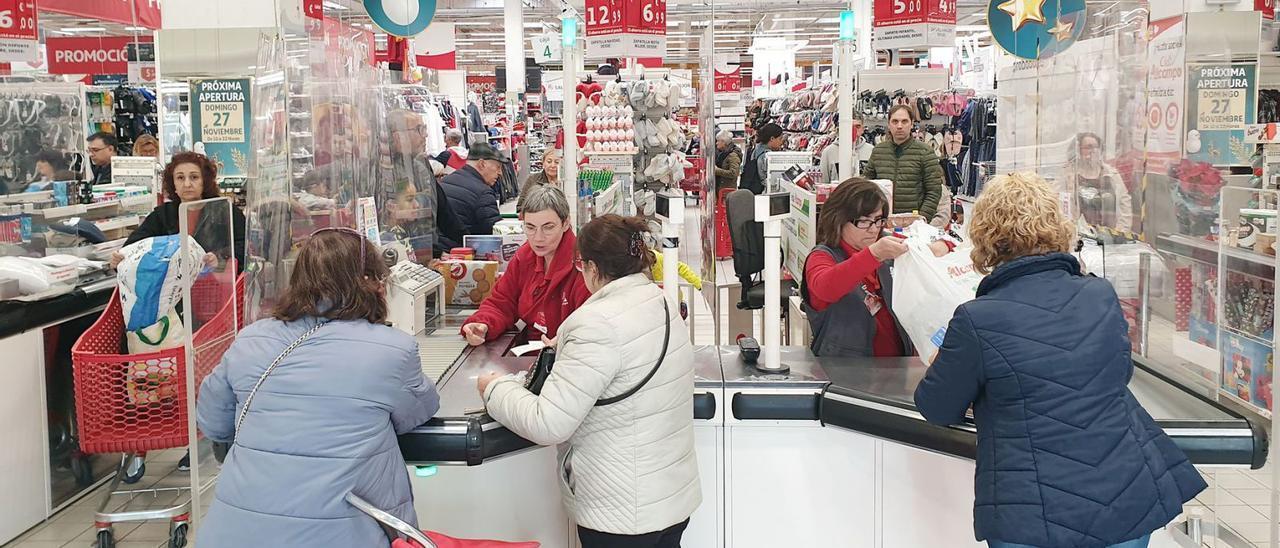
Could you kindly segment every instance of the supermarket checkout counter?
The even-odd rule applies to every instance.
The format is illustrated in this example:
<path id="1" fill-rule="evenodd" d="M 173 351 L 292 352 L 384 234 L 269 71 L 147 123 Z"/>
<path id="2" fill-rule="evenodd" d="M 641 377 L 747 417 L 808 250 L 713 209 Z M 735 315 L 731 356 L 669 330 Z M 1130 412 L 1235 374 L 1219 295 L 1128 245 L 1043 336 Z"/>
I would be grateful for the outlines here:
<path id="1" fill-rule="evenodd" d="M 838 546 L 973 546 L 971 515 L 954 510 L 972 505 L 976 433 L 972 424 L 943 427 L 928 424 L 914 407 L 913 394 L 926 369 L 917 359 L 830 359 L 813 357 L 805 348 L 788 347 L 781 353 L 790 373 L 766 376 L 741 361 L 736 347 L 701 347 L 696 350 L 695 439 L 704 499 L 685 534 L 686 547 Z M 575 532 L 559 503 L 561 479 L 556 448 L 535 447 L 487 417 L 475 387 L 475 377 L 488 371 L 515 372 L 528 368 L 534 359 L 506 356 L 515 336 L 507 335 L 487 346 L 463 349 L 438 382 L 443 406 L 437 418 L 401 438 L 401 447 L 410 464 L 464 464 L 469 466 L 419 467 L 413 483 L 422 526 L 462 536 L 542 541 L 546 545 L 569 546 Z M 1267 457 L 1267 434 L 1244 417 L 1173 383 L 1138 361 L 1130 389 L 1196 464 L 1261 468 Z M 457 338 L 456 327 L 432 336 Z M 928 516 L 930 528 L 917 527 L 921 516 Z"/>

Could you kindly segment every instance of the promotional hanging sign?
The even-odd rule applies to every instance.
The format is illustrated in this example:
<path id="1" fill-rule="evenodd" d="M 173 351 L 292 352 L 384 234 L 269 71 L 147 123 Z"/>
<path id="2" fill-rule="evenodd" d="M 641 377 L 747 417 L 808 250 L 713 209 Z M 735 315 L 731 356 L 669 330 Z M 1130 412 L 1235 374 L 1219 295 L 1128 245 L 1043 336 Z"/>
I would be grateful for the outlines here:
<path id="1" fill-rule="evenodd" d="M 12 61 L 29 62 L 36 61 L 39 57 L 38 22 L 36 7 L 33 0 L 0 0 L 0 61 Z"/>
<path id="2" fill-rule="evenodd" d="M 90 19 L 143 27 L 154 30 L 160 30 L 162 22 L 160 0 L 38 0 L 38 10 L 57 13 Z"/>
<path id="3" fill-rule="evenodd" d="M 1149 26 L 1146 121 L 1147 125 L 1147 155 L 1149 172 L 1164 173 L 1182 157 L 1183 115 L 1185 108 L 1185 34 L 1186 25 L 1184 15 L 1151 22 Z"/>
<path id="4" fill-rule="evenodd" d="M 739 94 L 742 89 L 741 83 L 742 75 L 739 55 L 731 55 L 719 54 L 714 57 L 714 93 L 723 98 L 731 98 Z"/>
<path id="5" fill-rule="evenodd" d="M 957 0 L 875 0 L 873 14 L 873 44 L 878 49 L 894 49 L 936 46 L 941 47 L 954 47 Z"/>
<path id="6" fill-rule="evenodd" d="M 1210 163 L 1217 166 L 1250 165 L 1252 147 L 1245 143 L 1245 128 L 1255 120 L 1257 85 L 1257 65 L 1252 63 L 1203 63 L 1188 65 L 1186 102 L 1187 102 L 1185 150 L 1191 160 Z"/>
<path id="7" fill-rule="evenodd" d="M 127 74 L 129 70 L 128 47 L 136 41 L 133 37 L 46 37 L 46 53 L 49 74 Z"/>
<path id="8" fill-rule="evenodd" d="M 429 27 L 436 12 L 436 0 L 367 0 L 363 0 L 364 6 L 374 25 L 393 36 L 408 38 L 418 35 Z M 417 1 L 417 16 L 407 24 L 396 22 L 407 18 L 408 4 L 412 1 Z M 396 12 L 388 12 L 389 7 Z"/>
<path id="9" fill-rule="evenodd" d="M 563 62 L 563 46 L 561 38 L 558 34 L 546 33 L 531 37 L 533 52 L 533 57 L 538 65 L 559 64 Z"/>
<path id="10" fill-rule="evenodd" d="M 631 57 L 665 57 L 667 41 L 666 32 L 667 11 L 666 0 L 586 0 L 584 17 L 586 21 L 586 58 L 597 59 Z"/>
<path id="11" fill-rule="evenodd" d="M 440 70 L 457 70 L 456 53 L 455 23 L 437 22 L 412 39 L 412 49 L 417 65 L 426 68 Z"/>
<path id="12" fill-rule="evenodd" d="M 317 20 L 321 20 L 324 18 L 323 5 L 323 0 L 303 0 L 303 12 L 306 17 Z"/>
<path id="13" fill-rule="evenodd" d="M 1013 56 L 1029 60 L 1041 60 L 1050 58 L 1072 46 L 1082 35 L 1087 24 L 1085 0 L 990 0 L 987 11 L 988 25 L 995 41 L 1000 47 Z"/>
<path id="14" fill-rule="evenodd" d="M 1255 11 L 1259 11 L 1264 19 L 1275 20 L 1275 16 L 1276 0 L 1254 0 Z"/>
<path id="15" fill-rule="evenodd" d="M 247 177 L 253 152 L 250 145 L 250 130 L 252 126 L 250 102 L 250 91 L 251 83 L 249 79 L 212 79 L 193 81 L 191 85 L 191 120 L 195 149 L 204 153 L 217 165 L 219 177 Z"/>
<path id="16" fill-rule="evenodd" d="M 129 82 L 133 84 L 153 83 L 156 78 L 156 68 L 154 43 L 132 43 L 127 46 L 128 72 Z"/>

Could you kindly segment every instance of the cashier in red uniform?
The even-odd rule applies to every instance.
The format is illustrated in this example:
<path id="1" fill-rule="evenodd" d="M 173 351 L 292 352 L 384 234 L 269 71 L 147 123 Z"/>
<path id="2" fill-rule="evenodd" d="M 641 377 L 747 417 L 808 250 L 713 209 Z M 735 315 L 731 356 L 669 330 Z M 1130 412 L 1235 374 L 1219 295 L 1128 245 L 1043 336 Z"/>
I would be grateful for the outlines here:
<path id="1" fill-rule="evenodd" d="M 479 310 L 465 321 L 461 331 L 468 343 L 474 346 L 494 340 L 514 326 L 518 320 L 523 320 L 526 326 L 524 334 L 529 341 L 536 341 L 544 338 L 553 343 L 559 328 L 566 318 L 586 301 L 590 294 L 579 271 L 574 266 L 576 239 L 569 222 L 569 207 L 563 192 L 555 186 L 541 185 L 530 189 L 524 199 L 521 219 L 528 240 L 517 252 L 498 281 L 491 295 L 481 303 Z"/>
<path id="2" fill-rule="evenodd" d="M 817 245 L 807 257 L 801 289 L 812 336 L 811 350 L 818 357 L 893 357 L 914 355 L 914 349 L 909 338 L 892 313 L 893 280 L 890 268 L 893 260 L 907 252 L 908 248 L 902 239 L 883 235 L 890 211 L 889 201 L 876 183 L 861 178 L 852 178 L 840 184 L 823 205 L 817 224 Z M 938 240 L 930 246 L 936 256 L 949 253 L 950 243 Z"/>

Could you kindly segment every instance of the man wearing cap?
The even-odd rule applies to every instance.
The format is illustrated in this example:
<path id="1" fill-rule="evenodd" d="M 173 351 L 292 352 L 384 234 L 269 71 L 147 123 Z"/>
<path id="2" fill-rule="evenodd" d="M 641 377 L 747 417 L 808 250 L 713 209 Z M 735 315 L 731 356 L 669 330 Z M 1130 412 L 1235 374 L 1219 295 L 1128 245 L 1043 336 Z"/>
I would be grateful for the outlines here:
<path id="1" fill-rule="evenodd" d="M 494 186 L 502 174 L 503 168 L 498 152 L 485 143 L 478 142 L 471 145 L 466 166 L 443 178 L 441 185 L 453 211 L 464 226 L 464 234 L 473 235 L 489 235 L 493 233 L 493 227 L 501 218 L 498 203 L 498 195 L 495 191 Z"/>

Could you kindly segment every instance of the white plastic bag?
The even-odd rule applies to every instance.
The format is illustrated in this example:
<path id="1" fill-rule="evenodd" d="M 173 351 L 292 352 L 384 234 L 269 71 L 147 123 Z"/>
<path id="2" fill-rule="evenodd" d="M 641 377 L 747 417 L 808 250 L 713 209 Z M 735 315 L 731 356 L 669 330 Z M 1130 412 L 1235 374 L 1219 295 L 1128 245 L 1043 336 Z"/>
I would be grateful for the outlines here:
<path id="1" fill-rule="evenodd" d="M 930 230 L 937 230 L 922 221 L 918 221 L 906 229 L 909 252 L 894 261 L 892 311 L 912 341 L 921 360 L 927 365 L 932 362 L 944 340 L 947 328 L 958 306 L 975 298 L 978 285 L 984 277 L 974 270 L 969 247 L 961 247 L 942 257 L 935 257 L 929 246 L 931 241 Z"/>
<path id="2" fill-rule="evenodd" d="M 173 309 L 182 298 L 184 287 L 192 286 L 202 269 L 205 252 L 194 239 L 190 239 L 186 255 L 182 254 L 180 249 L 181 239 L 191 237 L 174 235 L 147 238 L 125 247 L 120 251 L 124 258 L 117 268 L 117 277 L 126 331 L 137 331 L 154 326 Z"/>

